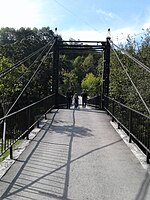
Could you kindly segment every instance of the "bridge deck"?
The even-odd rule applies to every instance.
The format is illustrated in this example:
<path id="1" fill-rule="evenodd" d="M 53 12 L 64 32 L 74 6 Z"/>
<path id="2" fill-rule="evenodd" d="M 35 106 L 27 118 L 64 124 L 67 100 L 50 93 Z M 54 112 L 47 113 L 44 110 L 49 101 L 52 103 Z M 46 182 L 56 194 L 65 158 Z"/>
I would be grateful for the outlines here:
<path id="1" fill-rule="evenodd" d="M 144 170 L 139 162 L 127 147 L 110 123 L 110 117 L 101 111 L 86 108 L 82 109 L 76 110 L 60 110 L 56 113 L 49 114 L 47 123 L 46 123 L 38 134 L 5 175 L 0 182 L 0 199 L 14 200 L 44 200 L 53 199 L 76 200 L 104 200 L 146 200 L 150 199 L 150 186 L 149 188 L 150 179 L 149 174 Z"/>

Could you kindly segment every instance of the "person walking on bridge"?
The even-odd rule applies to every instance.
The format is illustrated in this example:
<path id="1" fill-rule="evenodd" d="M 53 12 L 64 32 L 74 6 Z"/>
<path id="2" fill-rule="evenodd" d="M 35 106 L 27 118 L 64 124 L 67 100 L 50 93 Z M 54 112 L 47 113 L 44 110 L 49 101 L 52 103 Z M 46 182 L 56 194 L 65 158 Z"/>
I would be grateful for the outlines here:
<path id="1" fill-rule="evenodd" d="M 67 91 L 66 95 L 67 97 L 67 109 L 70 109 L 72 102 L 73 94 L 73 92 L 70 87 Z"/>
<path id="2" fill-rule="evenodd" d="M 77 93 L 75 93 L 73 99 L 74 97 L 74 104 L 75 108 L 78 108 L 79 104 L 79 98 Z"/>
<path id="3" fill-rule="evenodd" d="M 81 92 L 82 102 L 82 107 L 86 107 L 87 101 L 87 93 L 85 89 L 84 89 L 82 93 Z"/>

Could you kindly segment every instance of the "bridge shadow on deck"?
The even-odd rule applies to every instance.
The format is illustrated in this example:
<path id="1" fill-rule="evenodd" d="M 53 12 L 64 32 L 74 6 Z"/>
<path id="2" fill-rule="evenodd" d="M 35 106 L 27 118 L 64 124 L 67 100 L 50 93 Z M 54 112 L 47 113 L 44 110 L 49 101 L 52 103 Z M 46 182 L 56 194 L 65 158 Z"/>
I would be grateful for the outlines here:
<path id="1" fill-rule="evenodd" d="M 75 110 L 72 110 L 73 121 L 73 125 L 67 126 L 59 125 L 60 122 L 63 123 L 63 120 L 54 119 L 59 111 L 57 111 L 54 115 L 52 119 L 50 125 L 48 120 L 48 122 L 41 130 L 42 134 L 40 137 L 38 133 L 38 136 L 31 142 L 34 143 L 32 150 L 27 152 L 25 156 L 21 156 L 16 162 L 17 166 L 16 167 L 18 171 L 14 177 L 10 180 L 4 177 L 0 182 L 0 184 L 8 185 L 7 186 L 0 199 L 7 199 L 11 200 L 18 199 L 24 200 L 25 199 L 34 200 L 43 199 L 72 200 L 68 198 L 68 190 L 70 175 L 70 164 L 94 152 L 99 151 L 103 149 L 116 144 L 122 141 L 122 139 L 120 139 L 105 145 L 91 150 L 82 155 L 72 159 L 71 158 L 73 139 L 75 137 L 92 137 L 92 131 L 84 127 L 75 127 Z M 49 130 L 55 130 L 55 134 L 67 135 L 69 139 L 67 143 L 58 143 L 54 140 L 49 142 L 46 136 L 50 134 Z M 144 196 L 143 191 L 147 188 L 149 184 L 149 180 L 145 179 L 147 184 L 143 183 L 137 195 L 136 200 L 144 200 Z M 92 112 L 88 110 L 84 110 L 87 112 Z"/>
<path id="2" fill-rule="evenodd" d="M 148 189 L 150 185 L 150 173 L 149 175 L 148 170 L 145 174 L 145 176 L 141 185 L 141 187 L 140 187 L 135 200 L 144 200 L 146 197 L 148 190 Z"/>

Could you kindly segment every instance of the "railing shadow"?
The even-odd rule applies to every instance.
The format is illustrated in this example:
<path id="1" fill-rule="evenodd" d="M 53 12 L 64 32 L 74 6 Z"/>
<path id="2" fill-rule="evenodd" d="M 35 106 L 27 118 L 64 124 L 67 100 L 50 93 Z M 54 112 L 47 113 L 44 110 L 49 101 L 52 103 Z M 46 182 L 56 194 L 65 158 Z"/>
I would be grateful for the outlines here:
<path id="1" fill-rule="evenodd" d="M 146 198 L 146 194 L 147 196 L 148 189 L 150 186 L 150 175 L 148 171 L 145 173 L 145 176 L 140 188 L 136 197 L 135 200 L 145 200 Z"/>
<path id="2" fill-rule="evenodd" d="M 14 198 L 23 199 L 25 198 L 31 200 L 37 200 L 37 197 L 41 199 L 44 198 L 51 198 L 69 200 L 68 195 L 68 190 L 70 175 L 70 164 L 94 152 L 110 146 L 122 141 L 121 139 L 100 147 L 92 150 L 78 157 L 71 160 L 73 138 L 78 136 L 79 129 L 76 130 L 75 121 L 75 110 L 73 110 L 73 124 L 69 128 L 69 132 L 70 137 L 69 139 L 69 143 L 58 143 L 54 140 L 48 141 L 47 135 L 49 135 L 49 129 L 52 128 L 55 119 L 56 113 L 55 114 L 50 125 L 46 125 L 44 130 L 42 128 L 43 135 L 37 137 L 34 141 L 34 146 L 30 154 L 26 156 L 26 159 L 20 158 L 18 161 L 19 165 L 21 165 L 16 175 L 10 182 L 4 179 L 0 180 L 1 184 L 9 184 L 9 185 L 2 195 L 0 199 L 5 199 L 14 200 Z M 88 136 L 92 136 L 92 134 L 89 135 L 90 130 L 88 128 L 84 133 L 84 137 Z M 42 151 L 45 154 L 41 154 Z"/>

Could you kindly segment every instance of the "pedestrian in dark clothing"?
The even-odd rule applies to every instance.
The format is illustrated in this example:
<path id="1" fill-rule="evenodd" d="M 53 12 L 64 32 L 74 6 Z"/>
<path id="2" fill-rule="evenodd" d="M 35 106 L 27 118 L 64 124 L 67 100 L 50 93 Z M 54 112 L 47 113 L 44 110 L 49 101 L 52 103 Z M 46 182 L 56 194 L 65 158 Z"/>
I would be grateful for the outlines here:
<path id="1" fill-rule="evenodd" d="M 81 92 L 82 102 L 82 107 L 86 107 L 87 101 L 87 94 L 86 90 L 83 90 L 82 94 Z"/>
<path id="2" fill-rule="evenodd" d="M 74 104 L 75 108 L 77 108 L 79 104 L 78 100 L 79 100 L 78 94 L 76 92 L 74 95 Z"/>
<path id="3" fill-rule="evenodd" d="M 73 93 L 71 89 L 68 89 L 67 94 L 66 92 L 67 100 L 67 109 L 70 109 L 72 103 Z"/>

